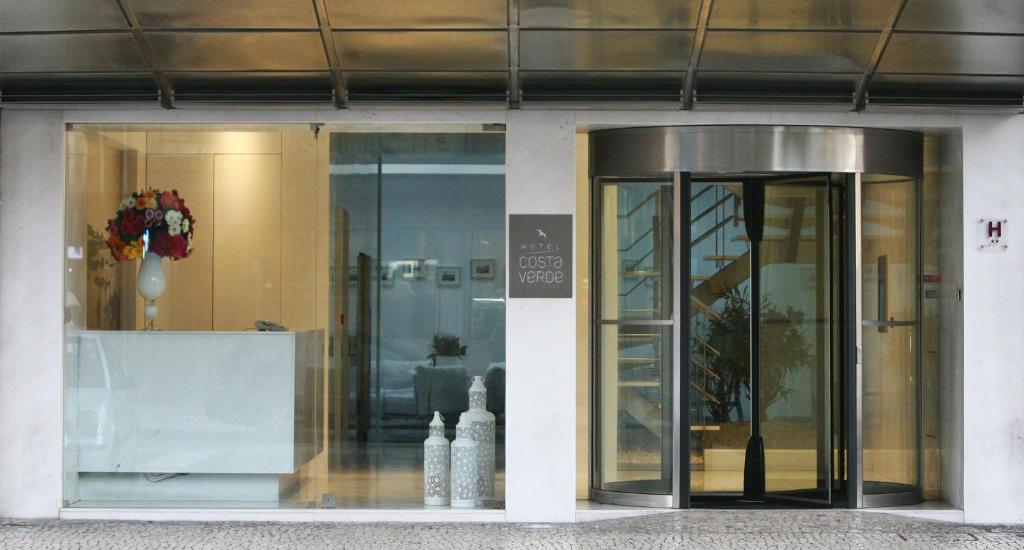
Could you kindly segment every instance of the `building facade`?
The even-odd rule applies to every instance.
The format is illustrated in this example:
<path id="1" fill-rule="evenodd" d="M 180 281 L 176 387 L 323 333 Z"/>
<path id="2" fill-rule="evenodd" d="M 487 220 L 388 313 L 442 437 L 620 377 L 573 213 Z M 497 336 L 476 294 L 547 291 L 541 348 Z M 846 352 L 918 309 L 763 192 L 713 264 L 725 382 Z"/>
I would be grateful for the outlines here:
<path id="1" fill-rule="evenodd" d="M 1013 316 L 1013 177 L 1020 160 L 1015 155 L 1024 127 L 1015 116 L 750 113 L 711 114 L 571 111 L 511 112 L 381 112 L 307 113 L 115 111 L 11 109 L 3 113 L 4 242 L 4 454 L 4 516 L 81 517 L 90 513 L 65 506 L 63 393 L 66 368 L 62 342 L 68 337 L 64 317 L 66 234 L 59 214 L 77 206 L 61 199 L 69 170 L 66 156 L 68 124 L 278 124 L 282 121 L 356 125 L 368 122 L 394 124 L 505 124 L 505 208 L 509 214 L 572 214 L 577 238 L 591 216 L 578 202 L 579 141 L 598 128 L 661 125 L 785 123 L 907 129 L 951 139 L 941 177 L 954 181 L 937 222 L 942 250 L 939 292 L 944 299 L 939 352 L 945 362 L 937 402 L 941 441 L 940 499 L 963 510 L 967 521 L 1020 521 L 1014 514 L 1015 401 Z M 515 521 L 571 521 L 576 515 L 579 452 L 590 445 L 577 445 L 580 426 L 589 424 L 589 392 L 578 384 L 577 354 L 586 352 L 590 336 L 576 312 L 587 299 L 579 277 L 571 298 L 508 298 L 505 325 L 506 362 L 512 366 L 506 381 L 505 510 L 478 513 Z M 978 220 L 1004 220 L 1003 250 L 984 249 L 985 236 Z M 961 365 L 977 365 L 978 376 L 968 374 Z M 268 510 L 258 517 L 276 517 Z"/>
<path id="2" fill-rule="evenodd" d="M 503 12 L 500 39 L 514 41 L 510 95 L 493 104 L 327 106 L 186 104 L 189 88 L 181 79 L 178 109 L 45 98 L 27 76 L 31 68 L 0 58 L 7 99 L 0 110 L 0 517 L 61 518 L 566 522 L 659 509 L 762 502 L 785 506 L 928 509 L 971 523 L 1024 522 L 1024 417 L 1021 328 L 1024 323 L 1016 213 L 1024 211 L 1024 123 L 1019 104 L 969 105 L 969 92 L 908 106 L 883 85 L 876 106 L 864 109 L 865 90 L 854 90 L 854 110 L 752 101 L 739 110 L 713 101 L 694 111 L 692 98 L 724 88 L 713 77 L 705 87 L 682 65 L 684 109 L 622 101 L 577 105 L 536 81 L 567 62 L 544 55 L 542 31 L 518 42 L 538 13 L 510 22 Z M 457 439 L 456 422 L 473 417 L 467 391 L 479 376 L 493 420 L 493 456 L 480 452 L 481 486 L 471 506 L 424 505 L 424 439 L 435 410 L 444 417 L 446 439 Z M 907 2 L 879 10 L 883 52 Z M 337 93 L 339 65 L 360 59 L 343 48 L 323 71 Z M 887 68 L 866 47 L 862 87 Z M 708 13 L 695 9 L 689 40 L 708 34 Z M 719 77 L 724 59 L 710 38 L 707 73 Z M 313 38 L 346 35 L 322 26 Z M 416 100 L 436 91 L 421 81 Z"/>

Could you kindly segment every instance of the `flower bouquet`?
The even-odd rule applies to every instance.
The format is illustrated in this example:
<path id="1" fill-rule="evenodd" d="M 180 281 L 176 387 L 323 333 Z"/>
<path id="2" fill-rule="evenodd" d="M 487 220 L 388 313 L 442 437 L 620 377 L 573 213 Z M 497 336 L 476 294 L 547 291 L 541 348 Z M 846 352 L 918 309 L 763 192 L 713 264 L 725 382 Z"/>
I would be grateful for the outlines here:
<path id="1" fill-rule="evenodd" d="M 131 194 L 121 202 L 115 218 L 108 221 L 107 228 L 108 235 L 107 243 L 114 258 L 121 261 L 142 260 L 138 278 L 138 291 L 147 301 L 144 311 L 148 329 L 153 330 L 157 311 L 155 300 L 162 294 L 166 284 L 161 259 L 167 257 L 176 260 L 187 258 L 193 250 L 194 219 L 176 190 L 164 191 L 155 189 Z"/>
<path id="2" fill-rule="evenodd" d="M 147 250 L 155 255 L 178 260 L 186 258 L 191 254 L 195 220 L 176 190 L 164 191 L 155 189 L 142 192 L 136 192 L 122 201 L 115 218 L 108 221 L 107 230 L 109 235 L 107 243 L 115 259 L 125 261 L 142 258 Z"/>

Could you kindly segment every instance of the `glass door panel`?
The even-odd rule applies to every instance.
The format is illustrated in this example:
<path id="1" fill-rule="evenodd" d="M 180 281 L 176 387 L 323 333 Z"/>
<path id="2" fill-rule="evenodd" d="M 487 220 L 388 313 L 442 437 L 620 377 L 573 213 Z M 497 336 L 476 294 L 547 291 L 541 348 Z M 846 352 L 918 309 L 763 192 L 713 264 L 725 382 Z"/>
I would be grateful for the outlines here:
<path id="1" fill-rule="evenodd" d="M 863 474 L 865 495 L 915 492 L 919 484 L 919 435 L 918 264 L 917 179 L 866 175 L 862 179 L 862 243 L 863 265 L 862 269 L 863 353 Z"/>
<path id="2" fill-rule="evenodd" d="M 673 355 L 673 190 L 671 181 L 642 182 L 598 181 L 595 219 L 598 230 L 595 242 L 598 314 L 595 327 L 597 363 L 595 394 L 596 419 L 595 438 L 597 455 L 594 474 L 595 488 L 604 491 L 672 495 L 673 433 L 672 413 Z"/>
<path id="3" fill-rule="evenodd" d="M 765 487 L 768 495 L 828 502 L 831 471 L 831 388 L 833 308 L 829 190 L 827 177 L 817 176 L 798 180 L 766 182 L 763 237 L 760 258 L 761 298 L 760 337 L 760 419 L 765 451 Z"/>
<path id="4" fill-rule="evenodd" d="M 689 199 L 690 218 L 689 271 L 688 291 L 690 295 L 689 344 L 689 408 L 690 490 L 692 494 L 737 493 L 742 491 L 745 446 L 750 435 L 749 362 L 749 306 L 750 250 L 741 209 L 743 184 L 738 181 L 692 182 Z"/>

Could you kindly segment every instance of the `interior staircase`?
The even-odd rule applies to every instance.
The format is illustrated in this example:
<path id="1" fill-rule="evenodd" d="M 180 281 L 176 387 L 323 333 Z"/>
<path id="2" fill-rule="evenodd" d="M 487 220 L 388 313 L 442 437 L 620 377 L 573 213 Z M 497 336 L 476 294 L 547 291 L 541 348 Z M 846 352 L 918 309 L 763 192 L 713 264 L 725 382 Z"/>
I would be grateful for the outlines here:
<path id="1" fill-rule="evenodd" d="M 696 187 L 686 203 L 691 210 L 689 253 L 702 260 L 693 264 L 690 280 L 684 287 L 690 289 L 690 318 L 698 324 L 706 320 L 720 318 L 716 305 L 722 297 L 749 277 L 749 252 L 742 220 L 740 186 L 707 185 Z M 618 217 L 619 234 L 624 244 L 618 250 L 620 258 L 620 316 L 650 317 L 669 305 L 658 303 L 659 297 L 671 297 L 671 292 L 663 292 L 663 285 L 671 284 L 671 265 L 659 254 L 665 239 L 671 239 L 670 228 L 661 226 L 665 210 L 663 202 L 672 198 L 660 188 L 625 209 Z M 630 418 L 656 434 L 661 434 L 665 424 L 661 382 L 671 376 L 671 346 L 654 326 L 620 326 L 619 339 L 619 391 L 620 407 Z M 691 410 L 702 419 L 706 402 L 719 402 L 709 390 L 709 384 L 721 379 L 711 366 L 713 357 L 722 353 L 696 333 L 690 337 L 690 366 L 688 370 Z M 714 428 L 697 421 L 691 428 L 694 432 Z"/>

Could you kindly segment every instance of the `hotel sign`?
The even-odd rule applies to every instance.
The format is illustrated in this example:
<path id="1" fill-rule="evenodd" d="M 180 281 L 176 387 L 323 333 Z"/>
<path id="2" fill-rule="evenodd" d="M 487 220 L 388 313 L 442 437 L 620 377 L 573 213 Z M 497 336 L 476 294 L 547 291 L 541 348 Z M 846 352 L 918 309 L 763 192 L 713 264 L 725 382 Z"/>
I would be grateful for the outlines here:
<path id="1" fill-rule="evenodd" d="M 1004 251 L 1008 248 L 1007 231 L 1007 226 L 1008 220 L 1004 219 L 990 219 L 986 218 L 979 220 L 981 241 L 979 247 L 982 250 Z"/>
<path id="2" fill-rule="evenodd" d="M 509 298 L 571 298 L 573 285 L 572 254 L 573 235 L 572 215 L 509 215 Z"/>

